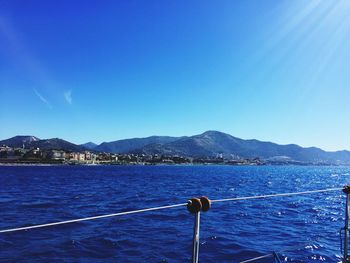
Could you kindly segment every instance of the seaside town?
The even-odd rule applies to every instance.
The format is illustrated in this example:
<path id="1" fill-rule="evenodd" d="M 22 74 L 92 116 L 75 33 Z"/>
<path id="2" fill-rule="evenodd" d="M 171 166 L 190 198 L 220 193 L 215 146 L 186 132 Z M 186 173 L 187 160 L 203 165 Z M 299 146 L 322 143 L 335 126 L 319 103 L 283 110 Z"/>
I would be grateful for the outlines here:
<path id="1" fill-rule="evenodd" d="M 7 145 L 0 145 L 0 164 L 65 164 L 76 165 L 74 164 L 87 165 L 107 164 L 116 165 L 144 165 L 167 164 L 218 164 L 241 165 L 264 165 L 265 163 L 258 158 L 252 159 L 233 159 L 227 160 L 221 154 L 213 158 L 193 158 L 175 155 L 173 156 L 168 156 L 155 154 L 151 155 L 141 154 L 116 154 L 103 152 L 87 151 L 74 152 L 54 149 L 26 148 L 24 146 L 20 148 L 5 146 Z"/>

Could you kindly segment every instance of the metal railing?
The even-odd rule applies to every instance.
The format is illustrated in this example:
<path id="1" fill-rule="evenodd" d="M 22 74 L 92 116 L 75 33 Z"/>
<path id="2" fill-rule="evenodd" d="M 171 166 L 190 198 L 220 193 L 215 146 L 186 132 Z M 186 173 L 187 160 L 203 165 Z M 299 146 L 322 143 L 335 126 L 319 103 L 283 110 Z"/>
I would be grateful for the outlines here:
<path id="1" fill-rule="evenodd" d="M 200 198 L 192 198 L 186 203 L 175 204 L 141 209 L 137 210 L 127 211 L 109 214 L 95 216 L 48 223 L 0 230 L 0 234 L 47 227 L 72 223 L 84 221 L 95 220 L 110 217 L 122 216 L 127 215 L 154 211 L 181 207 L 186 206 L 189 212 L 194 215 L 194 224 L 192 248 L 192 263 L 199 263 L 199 248 L 200 226 L 200 220 L 201 212 L 207 212 L 213 203 L 228 202 L 270 198 L 279 197 L 283 197 L 316 193 L 320 193 L 343 190 L 346 195 L 346 212 L 344 232 L 343 263 L 350 263 L 350 258 L 348 254 L 349 230 L 350 202 L 350 186 L 346 186 L 341 188 L 331 188 L 297 192 L 282 193 L 263 195 L 239 197 L 211 200 L 204 196 Z M 242 263 L 255 261 L 264 258 L 273 256 L 276 263 L 281 261 L 276 253 L 272 251 L 272 253 L 240 262 Z"/>

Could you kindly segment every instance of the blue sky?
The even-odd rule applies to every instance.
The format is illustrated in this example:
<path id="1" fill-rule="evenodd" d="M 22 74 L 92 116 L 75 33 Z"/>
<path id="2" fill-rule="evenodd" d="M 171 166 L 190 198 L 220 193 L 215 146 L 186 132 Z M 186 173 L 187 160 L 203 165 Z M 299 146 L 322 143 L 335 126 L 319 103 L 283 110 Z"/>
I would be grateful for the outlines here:
<path id="1" fill-rule="evenodd" d="M 193 135 L 209 130 L 219 130 L 246 139 L 253 138 L 285 144 L 294 143 L 304 146 L 317 146 L 329 150 L 350 149 L 349 123 L 350 103 L 350 42 L 350 1 L 271 1 L 267 0 L 217 1 L 84 1 L 32 1 L 0 0 L 0 140 L 19 134 L 33 135 L 43 138 L 59 137 L 76 143 L 112 141 L 117 139 L 155 135 Z"/>

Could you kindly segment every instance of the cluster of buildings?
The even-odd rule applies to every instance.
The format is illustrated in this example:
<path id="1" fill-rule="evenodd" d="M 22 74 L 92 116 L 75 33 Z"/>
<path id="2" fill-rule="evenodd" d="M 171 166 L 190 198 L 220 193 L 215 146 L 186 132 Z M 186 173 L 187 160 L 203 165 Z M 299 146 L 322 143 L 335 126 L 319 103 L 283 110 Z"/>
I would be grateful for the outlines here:
<path id="1" fill-rule="evenodd" d="M 175 163 L 188 163 L 192 161 L 190 159 L 174 156 L 176 157 L 166 157 L 157 155 L 131 154 L 117 154 L 101 152 L 84 151 L 78 152 L 65 151 L 63 150 L 32 148 L 31 149 L 10 147 L 3 144 L 0 148 L 0 163 L 54 163 L 77 164 L 147 164 L 166 163 L 170 164 Z"/>
<path id="2" fill-rule="evenodd" d="M 0 147 L 0 163 L 45 163 L 82 164 L 140 164 L 144 165 L 161 164 L 220 164 L 243 165 L 260 165 L 264 164 L 258 159 L 248 160 L 250 159 L 234 159 L 228 160 L 219 155 L 211 158 L 193 158 L 176 155 L 172 156 L 167 156 L 155 154 L 115 154 L 111 153 L 87 151 L 75 152 L 62 150 L 33 148 L 29 149 L 23 148 L 15 148 L 4 145 Z"/>
<path id="3" fill-rule="evenodd" d="M 77 152 L 66 152 L 68 151 L 49 149 L 51 150 L 45 150 L 38 148 L 27 149 L 23 148 L 16 148 L 3 145 L 4 146 L 0 146 L 0 162 L 5 163 L 80 163 L 91 164 L 101 160 L 106 160 L 105 156 L 95 153 L 89 151 Z M 110 161 L 116 158 L 115 156 L 110 155 L 108 159 Z"/>

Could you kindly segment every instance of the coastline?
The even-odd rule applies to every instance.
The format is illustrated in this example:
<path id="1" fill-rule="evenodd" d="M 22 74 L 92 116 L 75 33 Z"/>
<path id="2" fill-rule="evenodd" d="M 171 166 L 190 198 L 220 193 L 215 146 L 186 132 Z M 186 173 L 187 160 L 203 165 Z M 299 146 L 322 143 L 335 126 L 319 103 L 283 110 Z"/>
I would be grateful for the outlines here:
<path id="1" fill-rule="evenodd" d="M 240 164 L 218 163 L 151 163 L 153 164 L 147 163 L 148 164 L 142 163 L 103 163 L 95 164 L 77 163 L 73 164 L 65 163 L 0 163 L 0 167 L 39 167 L 62 166 L 72 167 L 77 166 L 89 166 L 93 167 L 100 166 L 242 166 L 240 167 L 247 166 L 300 166 L 331 167 L 349 167 L 350 165 L 320 164 L 297 164 L 293 163 L 289 164 L 274 163 L 256 164 Z"/>

